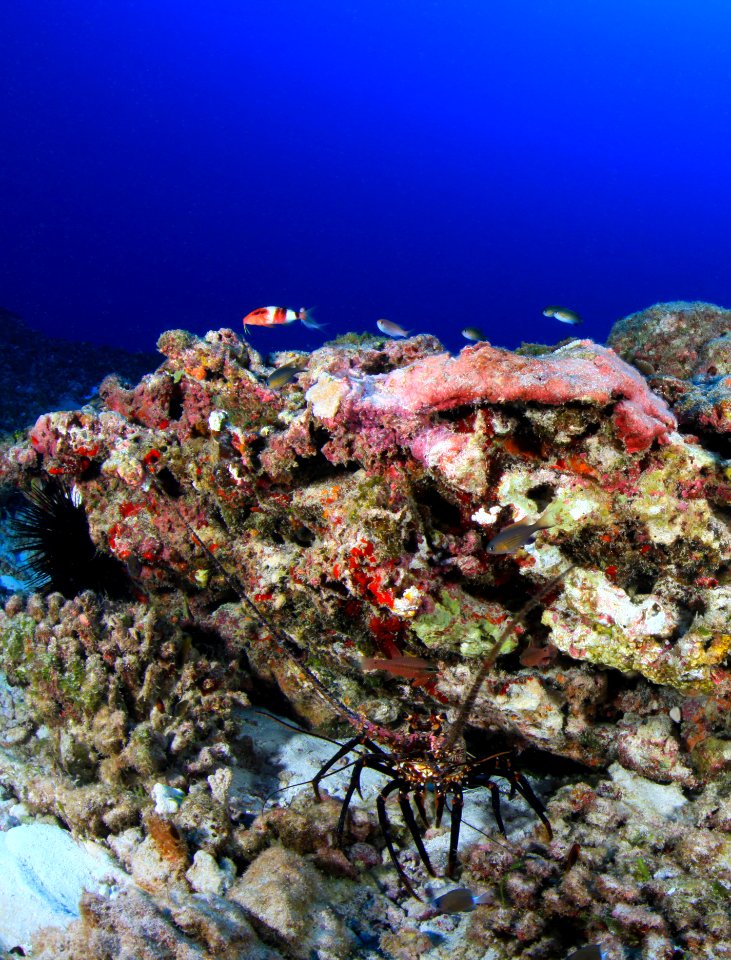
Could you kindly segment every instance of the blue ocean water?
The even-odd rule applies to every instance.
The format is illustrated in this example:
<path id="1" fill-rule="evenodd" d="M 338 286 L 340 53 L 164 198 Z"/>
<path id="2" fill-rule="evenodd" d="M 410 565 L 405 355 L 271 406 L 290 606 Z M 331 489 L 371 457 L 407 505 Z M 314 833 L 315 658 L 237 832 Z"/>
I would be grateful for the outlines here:
<path id="1" fill-rule="evenodd" d="M 731 9 L 725 2 L 607 2 L 452 0 L 266 0 L 160 0 L 100 3 L 89 0 L 4 3 L 0 33 L 0 177 L 3 255 L 0 259 L 0 303 L 50 334 L 150 350 L 162 329 L 240 328 L 241 316 L 261 305 L 314 306 L 327 328 L 322 334 L 295 327 L 251 331 L 251 340 L 261 349 L 317 346 L 327 335 L 371 329 L 382 316 L 415 331 L 433 332 L 454 350 L 465 325 L 479 325 L 494 344 L 514 346 L 524 339 L 553 342 L 578 332 L 603 341 L 616 318 L 660 300 L 699 299 L 731 304 L 728 264 L 728 217 L 731 204 L 728 49 Z M 578 330 L 541 316 L 549 302 L 571 307 L 586 318 Z"/>

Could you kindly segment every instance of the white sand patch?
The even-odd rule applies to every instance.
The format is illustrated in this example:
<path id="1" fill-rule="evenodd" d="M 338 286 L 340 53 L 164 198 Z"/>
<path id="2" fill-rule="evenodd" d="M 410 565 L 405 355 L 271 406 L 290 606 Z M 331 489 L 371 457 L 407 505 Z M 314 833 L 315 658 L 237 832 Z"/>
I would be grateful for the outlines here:
<path id="1" fill-rule="evenodd" d="M 17 826 L 0 835 L 0 947 L 7 950 L 19 945 L 28 951 L 33 934 L 44 926 L 65 927 L 79 916 L 79 901 L 83 891 L 87 890 L 111 896 L 124 879 L 122 872 L 98 845 L 77 843 L 67 831 L 53 825 L 42 823 L 31 823 Z"/>

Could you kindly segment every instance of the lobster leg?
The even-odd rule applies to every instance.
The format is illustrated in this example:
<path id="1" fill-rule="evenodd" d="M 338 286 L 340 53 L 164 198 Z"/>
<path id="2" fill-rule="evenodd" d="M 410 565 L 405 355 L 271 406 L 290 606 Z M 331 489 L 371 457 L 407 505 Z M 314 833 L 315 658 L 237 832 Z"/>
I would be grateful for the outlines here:
<path id="1" fill-rule="evenodd" d="M 360 794 L 359 786 L 360 774 L 364 763 L 364 759 L 360 759 L 355 762 L 347 791 L 344 798 L 336 830 L 336 842 L 339 847 L 341 843 L 344 831 L 347 814 L 352 797 L 357 788 Z"/>
<path id="2" fill-rule="evenodd" d="M 399 793 L 399 802 L 402 815 L 405 823 L 410 832 L 418 851 L 420 857 L 425 867 L 432 876 L 436 876 L 422 838 L 414 815 L 410 804 L 407 792 L 402 789 Z"/>
<path id="3" fill-rule="evenodd" d="M 377 757 L 387 757 L 387 754 L 380 746 L 364 735 L 360 735 L 351 739 L 342 745 L 339 749 L 324 765 L 312 780 L 313 789 L 318 803 L 321 799 L 319 788 L 319 783 L 336 763 L 350 752 L 357 746 L 365 746 Z M 360 789 L 358 784 L 356 787 L 360 796 Z"/>
<path id="4" fill-rule="evenodd" d="M 440 827 L 445 805 L 445 794 L 443 790 L 437 789 L 435 792 L 435 827 Z"/>
<path id="5" fill-rule="evenodd" d="M 454 784 L 453 791 L 454 797 L 452 801 L 449 852 L 448 857 L 447 876 L 452 880 L 457 867 L 457 855 L 463 807 L 463 792 L 460 786 Z"/>
<path id="6" fill-rule="evenodd" d="M 490 790 L 493 813 L 496 823 L 501 833 L 505 836 L 506 834 L 504 823 L 502 817 L 500 803 L 500 794 L 498 785 L 489 780 L 484 784 Z"/>
<path id="7" fill-rule="evenodd" d="M 491 803 L 493 814 L 497 827 L 504 836 L 506 832 L 501 812 L 499 787 L 486 773 L 482 772 L 475 777 L 470 778 L 467 784 L 470 787 L 476 787 L 481 786 L 486 788 L 490 791 L 491 797 Z M 497 774 L 499 775 L 507 778 L 507 774 Z"/>
<path id="8" fill-rule="evenodd" d="M 329 759 L 312 780 L 313 789 L 317 801 L 321 802 L 321 796 L 319 788 L 319 783 L 327 773 L 337 762 L 348 754 L 357 746 L 361 745 L 363 741 L 361 737 L 355 737 L 343 744 L 337 752 Z"/>
<path id="9" fill-rule="evenodd" d="M 528 781 L 521 773 L 513 772 L 511 780 L 514 790 L 518 792 L 535 812 L 543 824 L 546 829 L 549 841 L 553 838 L 553 833 L 551 825 L 546 815 L 545 808 L 542 802 L 535 794 Z"/>
<path id="10" fill-rule="evenodd" d="M 389 854 L 401 881 L 409 894 L 418 900 L 422 899 L 414 890 L 399 861 L 394 846 L 390 822 L 386 810 L 386 799 L 395 789 L 404 789 L 405 785 L 401 780 L 391 780 L 383 789 L 378 796 L 376 803 L 379 821 Z"/>
<path id="11" fill-rule="evenodd" d="M 360 780 L 363 768 L 366 767 L 379 771 L 387 776 L 391 776 L 391 770 L 383 764 L 380 754 L 373 756 L 366 754 L 354 762 L 349 784 L 342 805 L 336 831 L 336 837 L 338 844 L 341 842 L 344 831 L 347 814 L 354 793 L 356 790 L 361 798 Z"/>
<path id="12" fill-rule="evenodd" d="M 414 802 L 420 817 L 425 827 L 428 828 L 430 825 L 425 806 L 425 790 L 421 787 L 417 787 L 414 792 Z"/>

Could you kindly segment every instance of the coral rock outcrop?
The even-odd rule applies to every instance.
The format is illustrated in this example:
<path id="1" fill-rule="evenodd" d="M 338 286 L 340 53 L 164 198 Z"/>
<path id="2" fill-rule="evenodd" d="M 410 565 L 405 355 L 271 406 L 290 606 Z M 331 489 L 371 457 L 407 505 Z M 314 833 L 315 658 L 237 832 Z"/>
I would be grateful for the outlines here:
<path id="1" fill-rule="evenodd" d="M 569 759 L 600 772 L 612 764 L 666 790 L 722 790 L 717 806 L 708 801 L 707 820 L 728 821 L 720 778 L 727 774 L 731 685 L 731 487 L 728 463 L 706 433 L 686 437 L 681 404 L 611 350 L 584 340 L 510 353 L 482 343 L 450 357 L 432 336 L 397 342 L 345 337 L 305 356 L 282 353 L 274 360 L 302 367 L 297 379 L 276 390 L 266 382 L 272 367 L 230 329 L 199 337 L 173 330 L 160 337 L 163 364 L 134 387 L 108 377 L 97 400 L 77 411 L 45 414 L 23 438 L 0 447 L 0 490 L 7 499 L 43 478 L 65 483 L 84 507 L 94 543 L 126 565 L 130 598 L 11 596 L 0 615 L 0 661 L 19 703 L 16 748 L 28 764 L 22 773 L 0 756 L 0 770 L 24 803 L 107 840 L 147 888 L 184 904 L 168 914 L 141 898 L 130 906 L 171 941 L 170 956 L 202 955 L 218 934 L 192 907 L 225 902 L 234 917 L 244 910 L 252 943 L 251 956 L 343 956 L 358 951 L 346 897 L 330 888 L 337 910 L 320 898 L 325 872 L 366 902 L 359 871 L 378 863 L 377 841 L 354 815 L 345 851 L 332 849 L 333 813 L 289 810 L 254 818 L 239 773 L 261 763 L 254 740 L 239 734 L 238 706 L 283 696 L 297 714 L 322 730 L 344 720 L 336 701 L 370 722 L 395 727 L 411 711 L 443 710 L 453 718 L 485 659 L 501 648 L 469 715 L 475 748 L 488 755 L 508 745 L 530 746 L 544 770 Z M 676 923 L 664 880 L 615 875 L 598 894 L 591 872 L 613 862 L 609 841 L 569 870 L 505 860 L 503 890 L 472 928 L 473 943 L 511 942 L 510 956 L 547 957 L 566 946 L 558 928 L 569 916 L 589 934 L 602 930 L 617 958 L 620 939 L 662 952 L 675 934 L 690 938 L 692 883 Z M 629 815 L 587 785 L 557 800 L 561 842 L 601 846 L 599 835 L 625 825 Z M 85 936 L 117 945 L 133 936 L 116 906 L 88 900 Z M 492 538 L 510 523 L 542 516 L 546 526 L 522 550 L 502 556 L 489 549 Z M 173 914 L 200 928 L 206 946 L 192 945 L 163 926 Z M 723 349 L 710 344 L 670 376 L 717 363 Z M 469 862 L 473 877 L 487 882 L 501 855 L 482 852 Z M 402 915 L 383 933 L 396 955 L 424 941 L 395 933 Z M 387 662 L 410 654 L 428 667 L 405 673 Z M 317 941 L 302 900 L 318 903 Z M 267 863 L 291 885 L 271 884 Z M 726 884 L 717 850 L 713 881 Z M 628 827 L 621 839 L 623 856 L 634 842 Z M 372 658 L 386 670 L 363 670 Z"/>
<path id="2" fill-rule="evenodd" d="M 731 432 L 731 311 L 711 304 L 699 302 L 673 302 L 659 304 L 618 321 L 611 331 L 608 342 L 623 358 L 634 365 L 646 376 L 651 386 L 668 401 L 683 427 L 706 438 L 713 448 L 722 451 L 728 457 L 731 447 L 729 439 Z"/>

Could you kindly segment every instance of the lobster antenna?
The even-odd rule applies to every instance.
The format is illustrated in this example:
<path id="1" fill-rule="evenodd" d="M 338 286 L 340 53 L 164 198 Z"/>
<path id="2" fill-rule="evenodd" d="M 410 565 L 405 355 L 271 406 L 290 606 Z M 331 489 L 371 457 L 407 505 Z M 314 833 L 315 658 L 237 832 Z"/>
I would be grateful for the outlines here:
<path id="1" fill-rule="evenodd" d="M 293 782 L 287 784 L 274 790 L 265 796 L 262 801 L 261 814 L 265 812 L 266 806 L 273 797 L 288 790 L 313 784 L 313 778 L 305 781 Z M 332 769 L 320 778 L 320 782 L 328 778 L 336 775 L 353 767 L 364 754 L 357 753 L 355 759 L 344 764 L 336 769 Z M 338 741 L 331 741 L 339 746 L 343 745 Z M 308 731 L 305 735 L 310 735 Z"/>
<path id="2" fill-rule="evenodd" d="M 268 630 L 290 659 L 311 683 L 320 695 L 338 714 L 354 724 L 360 723 L 362 719 L 333 696 L 319 679 L 302 660 L 302 652 L 293 639 L 269 619 L 249 597 L 240 580 L 232 574 L 201 538 L 188 520 L 168 496 L 157 481 L 156 476 L 150 470 L 149 475 L 151 484 L 159 495 L 172 503 L 174 510 L 195 543 L 208 557 L 229 587 L 240 599 L 255 621 Z"/>
<path id="3" fill-rule="evenodd" d="M 523 605 L 510 622 L 499 634 L 490 652 L 483 662 L 466 696 L 461 705 L 454 722 L 450 727 L 443 741 L 442 748 L 445 752 L 453 749 L 462 733 L 473 708 L 480 690 L 488 674 L 505 647 L 506 643 L 518 626 L 524 622 L 529 612 L 557 585 L 563 581 L 565 577 L 576 565 L 572 562 L 559 573 L 542 586 L 540 590 Z"/>
<path id="4" fill-rule="evenodd" d="M 341 742 L 322 734 L 316 733 L 306 729 L 297 723 L 288 721 L 281 717 L 266 710 L 252 707 L 252 712 L 268 718 L 281 725 L 300 734 L 313 737 L 333 744 L 339 747 L 343 745 Z"/>

